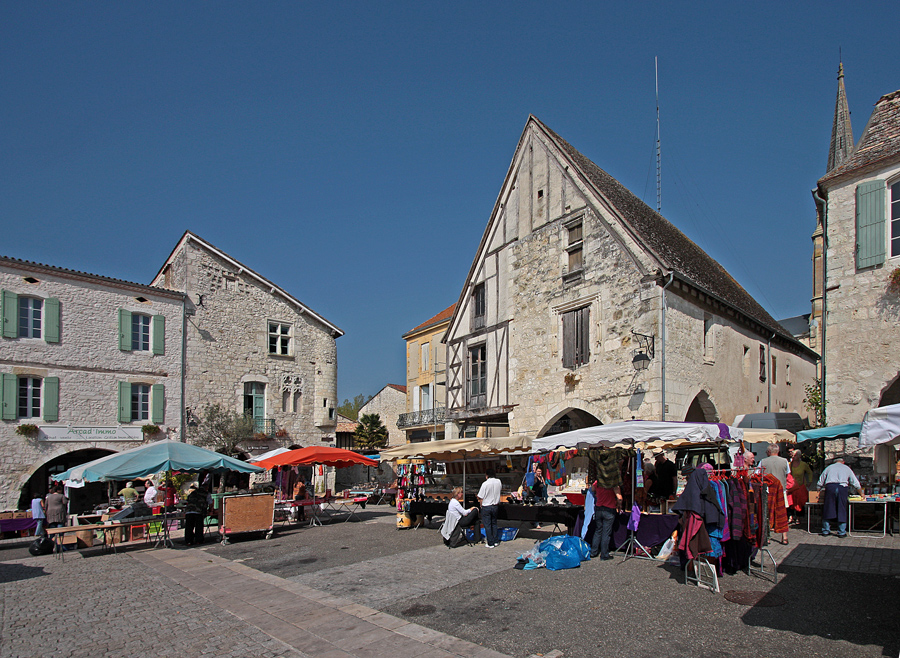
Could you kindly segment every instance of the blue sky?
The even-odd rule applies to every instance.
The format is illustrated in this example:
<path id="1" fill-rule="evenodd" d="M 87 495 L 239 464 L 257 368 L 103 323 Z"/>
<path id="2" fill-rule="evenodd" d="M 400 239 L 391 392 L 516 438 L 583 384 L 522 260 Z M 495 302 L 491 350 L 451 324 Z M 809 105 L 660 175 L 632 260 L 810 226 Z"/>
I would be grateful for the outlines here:
<path id="1" fill-rule="evenodd" d="M 854 131 L 857 141 L 878 97 L 900 88 L 895 45 L 900 5 L 891 3 L 708 3 L 374 2 L 58 3 L 7 2 L 0 4 L 0 175 L 1 254 L 146 283 L 187 228 L 277 283 L 347 332 L 339 341 L 339 398 L 375 394 L 385 383 L 405 383 L 403 333 L 456 301 L 529 112 L 533 114 L 651 205 L 655 204 L 654 146 L 655 134 L 654 57 L 658 55 L 662 121 L 662 214 L 720 262 L 776 319 L 809 312 L 814 206 L 809 192 L 825 171 L 841 47 Z"/>

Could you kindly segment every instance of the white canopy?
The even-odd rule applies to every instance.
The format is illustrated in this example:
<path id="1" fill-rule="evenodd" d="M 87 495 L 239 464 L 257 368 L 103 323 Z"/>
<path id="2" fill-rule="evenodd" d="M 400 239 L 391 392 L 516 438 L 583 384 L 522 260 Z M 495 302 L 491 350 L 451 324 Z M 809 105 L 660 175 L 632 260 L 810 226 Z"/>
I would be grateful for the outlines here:
<path id="1" fill-rule="evenodd" d="M 881 444 L 900 445 L 900 404 L 895 404 L 869 410 L 865 415 L 862 423 L 859 440 L 860 447 L 869 447 Z"/>
<path id="2" fill-rule="evenodd" d="M 381 461 L 390 461 L 401 458 L 423 458 L 439 461 L 449 461 L 482 456 L 511 453 L 516 451 L 529 450 L 531 446 L 531 439 L 526 437 L 501 437 L 497 438 L 469 438 L 411 443 L 381 450 L 380 457 Z"/>
<path id="3" fill-rule="evenodd" d="M 731 440 L 736 441 L 743 438 L 743 430 L 714 423 L 691 423 L 652 421 L 627 421 L 585 428 L 535 439 L 532 443 L 532 450 L 537 451 L 545 451 L 559 448 L 568 449 L 579 447 L 614 447 L 619 444 L 625 445 L 642 444 L 636 447 L 645 447 L 649 445 L 656 447 L 670 446 L 670 444 L 713 443 Z"/>

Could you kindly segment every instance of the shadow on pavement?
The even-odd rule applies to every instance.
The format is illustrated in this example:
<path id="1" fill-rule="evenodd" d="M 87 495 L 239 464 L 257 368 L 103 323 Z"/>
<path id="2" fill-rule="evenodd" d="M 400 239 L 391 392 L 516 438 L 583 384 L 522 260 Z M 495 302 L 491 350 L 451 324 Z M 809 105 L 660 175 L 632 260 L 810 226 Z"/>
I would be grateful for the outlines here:
<path id="1" fill-rule="evenodd" d="M 36 567 L 19 564 L 4 564 L 0 563 L 0 583 L 6 583 L 37 578 L 42 576 L 49 575 L 42 567 Z"/>
<path id="2" fill-rule="evenodd" d="M 742 616 L 742 621 L 749 626 L 780 630 L 861 646 L 869 645 L 881 648 L 882 655 L 896 657 L 900 651 L 900 624 L 897 617 L 900 594 L 900 579 L 894 576 L 791 566 L 781 566 L 779 582 L 755 605 Z"/>

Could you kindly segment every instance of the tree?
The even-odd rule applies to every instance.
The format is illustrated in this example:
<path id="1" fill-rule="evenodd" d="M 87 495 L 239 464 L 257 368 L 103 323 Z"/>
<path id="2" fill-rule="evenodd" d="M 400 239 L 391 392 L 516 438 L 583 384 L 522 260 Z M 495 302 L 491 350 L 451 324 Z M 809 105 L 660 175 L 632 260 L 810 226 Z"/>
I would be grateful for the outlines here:
<path id="1" fill-rule="evenodd" d="M 821 427 L 825 426 L 825 416 L 827 400 L 823 400 L 821 393 L 821 381 L 818 378 L 813 385 L 805 385 L 806 396 L 803 402 L 807 410 L 813 414 L 815 427 Z"/>
<path id="2" fill-rule="evenodd" d="M 372 395 L 367 397 L 362 394 L 358 394 L 351 400 L 347 399 L 337 408 L 337 412 L 343 416 L 352 420 L 357 420 L 360 408 L 372 399 Z"/>
<path id="3" fill-rule="evenodd" d="M 226 455 L 233 456 L 240 453 L 239 445 L 244 441 L 252 438 L 254 433 L 254 422 L 252 418 L 224 408 L 218 404 L 205 406 L 196 418 L 197 422 L 189 427 L 189 434 L 194 444 L 209 448 Z"/>
<path id="4" fill-rule="evenodd" d="M 378 449 L 386 446 L 388 431 L 381 421 L 379 414 L 364 414 L 359 419 L 357 428 L 354 434 L 354 442 L 357 448 L 364 449 Z"/>

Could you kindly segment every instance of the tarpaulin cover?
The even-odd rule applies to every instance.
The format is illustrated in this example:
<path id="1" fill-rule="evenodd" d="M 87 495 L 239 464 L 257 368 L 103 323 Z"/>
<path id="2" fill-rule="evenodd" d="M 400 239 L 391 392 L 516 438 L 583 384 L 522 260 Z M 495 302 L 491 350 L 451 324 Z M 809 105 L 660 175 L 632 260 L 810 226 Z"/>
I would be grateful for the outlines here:
<path id="1" fill-rule="evenodd" d="M 895 445 L 900 443 L 900 404 L 894 404 L 869 410 L 864 417 L 862 424 L 859 443 L 860 447 L 867 447 L 882 444 L 890 444 Z"/>
<path id="2" fill-rule="evenodd" d="M 64 472 L 51 476 L 55 481 L 85 481 L 90 482 L 134 479 L 169 470 L 197 472 L 203 470 L 219 473 L 229 471 L 245 473 L 256 473 L 264 470 L 237 459 L 193 445 L 173 440 L 162 440 L 108 456 L 74 467 Z"/>
<path id="3" fill-rule="evenodd" d="M 531 439 L 527 437 L 501 437 L 497 438 L 470 438 L 434 441 L 427 441 L 407 444 L 382 450 L 380 457 L 384 462 L 401 458 L 423 458 L 439 461 L 451 461 L 459 459 L 508 453 L 530 450 L 532 445 Z"/>
<path id="4" fill-rule="evenodd" d="M 711 443 L 723 441 L 736 441 L 743 438 L 743 430 L 718 423 L 691 423 L 652 421 L 627 421 L 606 425 L 601 425 L 543 437 L 534 440 L 531 447 L 535 451 L 542 451 L 560 448 L 569 449 L 579 447 L 613 447 L 621 443 L 630 446 L 632 441 L 638 444 L 650 444 L 661 440 L 664 446 L 673 442 L 686 443 Z"/>

